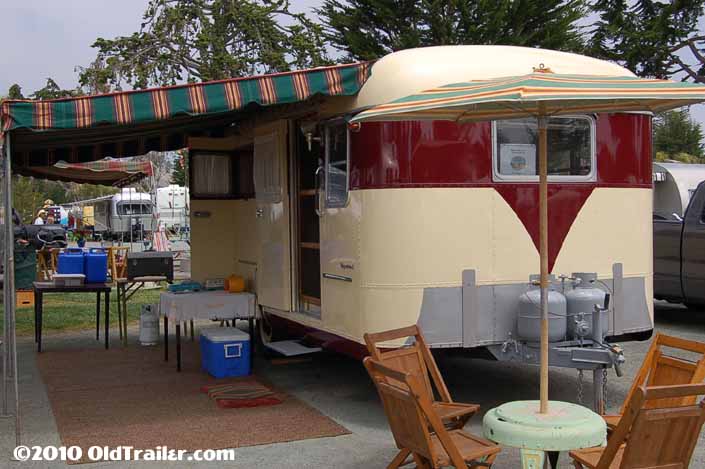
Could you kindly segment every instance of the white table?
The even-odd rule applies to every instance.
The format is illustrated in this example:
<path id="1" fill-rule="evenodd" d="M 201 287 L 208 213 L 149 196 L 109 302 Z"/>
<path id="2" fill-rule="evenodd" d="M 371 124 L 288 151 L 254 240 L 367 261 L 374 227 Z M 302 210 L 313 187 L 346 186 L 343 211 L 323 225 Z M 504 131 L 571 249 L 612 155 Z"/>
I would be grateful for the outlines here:
<path id="1" fill-rule="evenodd" d="M 211 291 L 180 293 L 165 292 L 160 294 L 160 315 L 164 317 L 164 333 L 165 361 L 168 361 L 168 320 L 175 321 L 176 337 L 177 371 L 181 371 L 181 322 L 197 319 L 224 320 L 232 320 L 239 319 L 248 320 L 251 343 L 254 343 L 254 321 L 256 317 L 256 304 L 255 295 L 247 292 L 237 293 L 232 293 L 220 290 Z M 250 360 L 252 361 L 253 354 L 251 351 Z"/>

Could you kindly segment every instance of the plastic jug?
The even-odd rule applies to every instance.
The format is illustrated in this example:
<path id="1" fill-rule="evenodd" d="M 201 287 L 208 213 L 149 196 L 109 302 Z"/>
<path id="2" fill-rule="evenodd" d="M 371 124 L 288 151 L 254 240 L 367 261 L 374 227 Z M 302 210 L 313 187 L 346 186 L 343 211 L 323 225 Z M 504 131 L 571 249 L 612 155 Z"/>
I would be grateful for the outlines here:
<path id="1" fill-rule="evenodd" d="M 236 275 L 231 275 L 226 279 L 226 283 L 225 288 L 228 291 L 232 293 L 239 293 L 245 291 L 245 286 L 244 277 Z"/>
<path id="2" fill-rule="evenodd" d="M 104 283 L 107 279 L 107 254 L 105 250 L 101 248 L 92 248 L 84 255 L 85 263 L 85 267 L 86 283 Z"/>
<path id="3" fill-rule="evenodd" d="M 58 263 L 57 272 L 60 274 L 84 274 L 84 253 L 82 249 L 78 248 L 68 248 L 58 254 Z"/>

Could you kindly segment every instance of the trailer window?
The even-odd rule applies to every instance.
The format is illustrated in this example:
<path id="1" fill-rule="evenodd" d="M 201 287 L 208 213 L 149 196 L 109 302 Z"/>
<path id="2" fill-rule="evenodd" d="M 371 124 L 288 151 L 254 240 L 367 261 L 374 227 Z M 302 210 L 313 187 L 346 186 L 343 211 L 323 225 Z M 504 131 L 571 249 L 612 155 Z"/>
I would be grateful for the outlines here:
<path id="1" fill-rule="evenodd" d="M 595 171 L 594 120 L 586 116 L 577 117 L 554 117 L 548 119 L 548 168 L 549 180 L 594 180 Z M 514 180 L 531 181 L 538 180 L 537 144 L 538 138 L 538 127 L 536 118 L 526 118 L 522 119 L 501 120 L 493 122 L 493 165 L 495 180 Z"/>
<path id="2" fill-rule="evenodd" d="M 125 215 L 129 216 L 134 215 L 144 215 L 152 213 L 151 206 L 150 204 L 136 203 L 126 203 L 118 203 L 117 208 L 118 215 Z"/>
<path id="3" fill-rule="evenodd" d="M 325 159 L 326 174 L 325 183 L 326 207 L 331 208 L 340 208 L 346 206 L 348 197 L 348 133 L 347 122 L 340 120 L 325 127 Z"/>
<path id="4" fill-rule="evenodd" d="M 203 152 L 195 150 L 190 153 L 189 167 L 190 181 L 190 194 L 193 199 L 246 199 L 254 197 L 253 160 L 253 146 L 248 146 L 229 152 Z"/>

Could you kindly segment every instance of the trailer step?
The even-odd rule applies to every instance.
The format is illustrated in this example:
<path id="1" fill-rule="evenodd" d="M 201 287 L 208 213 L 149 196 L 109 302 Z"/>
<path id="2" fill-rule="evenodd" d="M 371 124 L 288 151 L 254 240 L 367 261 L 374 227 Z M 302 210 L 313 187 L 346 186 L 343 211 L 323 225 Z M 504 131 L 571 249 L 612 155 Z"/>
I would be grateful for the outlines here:
<path id="1" fill-rule="evenodd" d="M 284 340 L 275 342 L 265 343 L 264 345 L 268 348 L 281 354 L 287 357 L 289 357 L 302 355 L 319 352 L 323 349 L 319 347 L 308 347 L 295 340 Z"/>

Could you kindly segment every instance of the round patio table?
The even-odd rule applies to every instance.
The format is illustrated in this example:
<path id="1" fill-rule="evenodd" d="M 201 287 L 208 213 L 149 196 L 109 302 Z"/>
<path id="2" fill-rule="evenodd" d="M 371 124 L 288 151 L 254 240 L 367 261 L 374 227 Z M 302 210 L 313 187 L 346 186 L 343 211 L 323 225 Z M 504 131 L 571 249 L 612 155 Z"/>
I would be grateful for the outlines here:
<path id="1" fill-rule="evenodd" d="M 604 419 L 586 407 L 561 401 L 549 401 L 549 414 L 539 414 L 539 400 L 510 402 L 489 410 L 483 418 L 483 430 L 486 438 L 500 444 L 521 449 L 522 469 L 543 469 L 547 452 L 555 457 L 550 463 L 555 464 L 559 452 L 605 445 L 607 431 Z"/>

